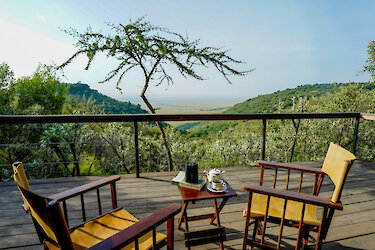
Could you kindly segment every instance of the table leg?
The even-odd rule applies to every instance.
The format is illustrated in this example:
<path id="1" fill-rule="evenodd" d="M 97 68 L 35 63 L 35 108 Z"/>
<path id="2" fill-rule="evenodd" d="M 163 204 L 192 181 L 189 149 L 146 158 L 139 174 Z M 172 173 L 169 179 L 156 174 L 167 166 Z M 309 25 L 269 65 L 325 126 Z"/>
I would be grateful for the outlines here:
<path id="1" fill-rule="evenodd" d="M 230 198 L 223 198 L 223 200 L 219 206 L 218 209 L 217 215 L 219 214 L 228 200 Z M 209 223 L 211 224 L 215 221 L 216 217 L 216 212 L 212 217 Z M 216 199 L 214 199 L 214 204 L 216 201 Z"/>
<path id="2" fill-rule="evenodd" d="M 181 215 L 178 222 L 178 227 L 177 227 L 180 231 L 182 220 L 186 221 L 185 222 L 185 230 L 186 232 L 187 219 L 185 219 L 187 216 L 187 212 L 186 212 L 188 204 L 188 201 L 183 201 L 183 205 L 181 213 Z"/>
<path id="3" fill-rule="evenodd" d="M 185 209 L 184 217 L 185 231 L 186 232 L 190 231 L 189 230 L 188 225 L 188 221 L 187 210 Z M 187 208 L 187 205 L 186 206 Z"/>
<path id="4" fill-rule="evenodd" d="M 217 200 L 215 199 L 213 199 L 215 211 L 214 219 L 216 216 L 217 222 L 217 228 L 221 227 L 220 226 L 219 209 L 221 205 L 224 202 L 225 198 L 222 202 L 218 208 L 217 204 Z M 221 236 L 220 244 L 220 248 L 221 250 L 225 249 L 223 247 L 223 241 L 222 239 L 223 235 L 218 235 Z"/>

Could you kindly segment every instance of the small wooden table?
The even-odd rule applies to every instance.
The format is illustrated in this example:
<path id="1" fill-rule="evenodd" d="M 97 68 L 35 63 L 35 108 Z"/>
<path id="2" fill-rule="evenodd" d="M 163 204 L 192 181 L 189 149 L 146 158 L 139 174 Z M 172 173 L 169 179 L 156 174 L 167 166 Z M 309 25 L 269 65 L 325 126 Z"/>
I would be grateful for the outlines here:
<path id="1" fill-rule="evenodd" d="M 182 187 L 178 187 L 182 200 L 183 205 L 180 217 L 178 223 L 178 229 L 180 229 L 182 221 L 184 221 L 185 227 L 185 244 L 190 250 L 190 246 L 198 245 L 203 244 L 220 241 L 220 246 L 223 250 L 223 240 L 225 240 L 225 230 L 220 224 L 220 220 L 219 215 L 224 206 L 228 200 L 232 197 L 237 196 L 237 194 L 231 187 L 227 182 L 227 191 L 222 193 L 215 193 L 208 191 L 206 186 L 200 191 Z M 197 201 L 204 200 L 213 199 L 214 208 L 215 212 L 214 213 L 192 216 L 188 217 L 187 213 L 187 209 L 189 202 L 195 203 Z M 199 231 L 193 232 L 189 232 L 188 221 L 193 221 L 198 220 L 207 219 L 210 218 L 209 224 L 212 224 L 216 218 L 217 222 L 217 228 L 213 229 Z M 220 198 L 223 199 L 219 206 L 216 200 Z"/>

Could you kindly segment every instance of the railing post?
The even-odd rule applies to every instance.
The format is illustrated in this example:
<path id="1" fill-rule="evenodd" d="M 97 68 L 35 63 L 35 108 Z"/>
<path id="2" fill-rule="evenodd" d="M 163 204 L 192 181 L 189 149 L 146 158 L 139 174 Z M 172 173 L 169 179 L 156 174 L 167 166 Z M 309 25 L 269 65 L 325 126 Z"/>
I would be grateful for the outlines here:
<path id="1" fill-rule="evenodd" d="M 354 132 L 353 137 L 354 137 L 352 145 L 352 151 L 355 156 L 356 152 L 356 151 L 358 139 L 359 126 L 360 120 L 360 116 L 357 116 L 356 119 L 354 130 Z"/>
<path id="2" fill-rule="evenodd" d="M 134 121 L 134 132 L 135 148 L 135 163 L 136 173 L 136 177 L 139 178 L 140 176 L 139 159 L 139 151 L 138 134 L 138 125 L 137 121 Z"/>
<path id="3" fill-rule="evenodd" d="M 262 151 L 261 160 L 264 160 L 265 158 L 266 142 L 266 129 L 267 121 L 264 117 L 263 122 L 263 128 L 262 133 L 263 133 L 262 137 L 263 135 L 262 140 Z"/>

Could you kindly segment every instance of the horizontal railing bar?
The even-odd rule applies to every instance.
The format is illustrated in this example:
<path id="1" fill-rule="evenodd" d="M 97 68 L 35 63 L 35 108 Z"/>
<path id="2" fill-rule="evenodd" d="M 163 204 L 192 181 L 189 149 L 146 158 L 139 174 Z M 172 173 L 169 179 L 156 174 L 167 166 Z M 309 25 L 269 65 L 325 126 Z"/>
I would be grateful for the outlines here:
<path id="1" fill-rule="evenodd" d="M 89 122 L 135 122 L 133 121 L 142 122 L 165 121 L 188 121 L 211 120 L 247 120 L 280 119 L 316 119 L 339 118 L 355 118 L 362 117 L 361 113 L 356 112 L 354 113 L 267 113 L 257 114 L 253 113 L 245 114 L 120 114 L 116 115 L 112 114 L 104 115 L 0 115 L 0 124 L 16 124 L 39 123 L 66 123 Z"/>
<path id="2" fill-rule="evenodd" d="M 82 144 L 86 144 L 89 142 L 63 142 L 49 143 L 41 142 L 39 143 L 28 143 L 10 144 L 0 144 L 0 147 L 14 147 L 29 146 L 33 146 L 50 145 L 63 145 L 61 144 L 70 145 Z"/>
<path id="3" fill-rule="evenodd" d="M 65 161 L 63 162 L 49 162 L 31 163 L 23 163 L 23 166 L 30 166 L 47 165 L 66 164 L 79 164 L 96 163 L 101 161 Z M 5 167 L 13 165 L 10 163 L 8 164 L 0 164 L 0 167 Z"/>

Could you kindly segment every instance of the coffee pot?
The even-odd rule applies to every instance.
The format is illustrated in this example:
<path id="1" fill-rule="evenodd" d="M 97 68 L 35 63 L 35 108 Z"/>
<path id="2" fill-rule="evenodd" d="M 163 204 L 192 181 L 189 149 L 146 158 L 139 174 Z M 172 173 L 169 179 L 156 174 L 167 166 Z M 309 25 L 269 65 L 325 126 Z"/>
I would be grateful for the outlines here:
<path id="1" fill-rule="evenodd" d="M 185 177 L 185 181 L 191 183 L 198 183 L 198 164 L 196 163 L 189 163 L 191 164 L 186 164 Z"/>
<path id="2" fill-rule="evenodd" d="M 214 168 L 209 171 L 204 171 L 207 176 L 207 180 L 210 182 L 217 181 L 219 181 L 226 177 L 226 172 L 224 171 L 222 171 L 218 169 Z"/>

